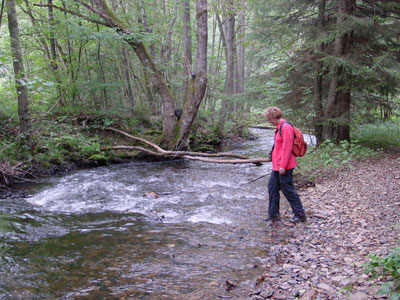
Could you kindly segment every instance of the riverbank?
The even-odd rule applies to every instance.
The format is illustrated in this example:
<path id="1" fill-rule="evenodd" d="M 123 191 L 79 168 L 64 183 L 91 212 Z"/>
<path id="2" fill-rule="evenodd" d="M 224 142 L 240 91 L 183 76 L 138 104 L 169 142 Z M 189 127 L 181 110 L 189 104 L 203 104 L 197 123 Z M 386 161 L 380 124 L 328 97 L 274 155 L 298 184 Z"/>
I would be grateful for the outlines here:
<path id="1" fill-rule="evenodd" d="M 25 195 L 20 189 L 14 189 L 15 185 L 22 186 L 24 182 L 29 182 L 37 178 L 63 174 L 74 170 L 134 161 L 149 161 L 149 156 L 143 157 L 139 151 L 129 150 L 103 151 L 103 148 L 119 145 L 136 146 L 135 141 L 128 139 L 121 134 L 105 130 L 109 127 L 113 127 L 150 141 L 157 143 L 161 132 L 161 119 L 140 118 L 140 116 L 133 118 L 113 115 L 89 114 L 54 114 L 35 120 L 33 134 L 33 145 L 29 147 L 22 145 L 19 135 L 19 129 L 17 121 L 11 118 L 0 118 L 0 145 L 0 199 L 9 198 L 19 198 Z M 196 152 L 217 152 L 219 147 L 224 144 L 241 142 L 251 136 L 248 130 L 239 124 L 232 125 L 232 130 L 228 130 L 223 138 L 217 136 L 208 122 L 202 119 L 195 124 L 196 133 L 190 138 L 190 148 Z"/>
<path id="2" fill-rule="evenodd" d="M 369 254 L 387 255 L 394 246 L 399 243 L 400 203 L 400 152 L 388 154 L 383 157 L 352 163 L 352 169 L 339 169 L 318 178 L 314 187 L 310 187 L 299 191 L 309 218 L 306 223 L 293 226 L 287 221 L 292 213 L 286 204 L 281 222 L 266 226 L 266 234 L 273 236 L 286 231 L 288 236 L 296 236 L 286 242 L 287 244 L 274 246 L 267 252 L 264 266 L 266 270 L 257 280 L 256 288 L 249 298 L 254 300 L 269 299 L 346 299 L 357 300 L 386 298 L 377 294 L 380 280 L 370 280 L 364 273 L 363 265 L 368 259 Z"/>

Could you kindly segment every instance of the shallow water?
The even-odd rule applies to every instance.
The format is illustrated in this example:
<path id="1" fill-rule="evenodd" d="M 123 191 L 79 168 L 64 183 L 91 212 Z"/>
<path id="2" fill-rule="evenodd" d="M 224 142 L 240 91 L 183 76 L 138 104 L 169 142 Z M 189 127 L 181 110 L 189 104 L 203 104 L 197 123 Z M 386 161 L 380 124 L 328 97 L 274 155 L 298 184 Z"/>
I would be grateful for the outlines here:
<path id="1" fill-rule="evenodd" d="M 279 243 L 288 237 L 269 234 L 262 220 L 266 215 L 267 206 L 266 193 L 266 177 L 251 183 L 247 182 L 270 172 L 271 164 L 255 165 L 229 165 L 183 161 L 172 163 L 124 164 L 79 171 L 60 177 L 47 178 L 31 188 L 32 197 L 26 199 L 0 200 L 0 299 L 216 299 L 226 297 L 230 299 L 243 299 L 252 289 L 256 276 L 262 274 L 261 262 L 268 252 L 269 245 Z M 273 130 L 253 129 L 259 139 L 223 150 L 255 157 L 265 157 L 272 145 Z M 228 292 L 223 285 L 227 279 L 238 286 Z"/>

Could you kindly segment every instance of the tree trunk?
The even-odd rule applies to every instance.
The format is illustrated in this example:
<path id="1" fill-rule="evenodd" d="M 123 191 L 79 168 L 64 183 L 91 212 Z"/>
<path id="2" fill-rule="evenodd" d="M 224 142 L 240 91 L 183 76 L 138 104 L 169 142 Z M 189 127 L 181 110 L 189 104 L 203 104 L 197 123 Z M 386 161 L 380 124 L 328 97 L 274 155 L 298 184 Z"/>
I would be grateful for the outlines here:
<path id="1" fill-rule="evenodd" d="M 132 115 L 133 115 L 133 109 L 135 105 L 135 99 L 133 90 L 131 82 L 131 77 L 129 73 L 130 64 L 129 61 L 126 51 L 125 45 L 124 44 L 121 48 L 122 58 L 121 56 L 123 65 L 121 67 L 124 76 L 125 84 L 125 92 L 127 99 Z"/>
<path id="2" fill-rule="evenodd" d="M 351 88 L 348 84 L 344 83 L 346 86 L 345 90 L 344 90 L 339 93 L 338 102 L 338 114 L 339 120 L 337 128 L 337 138 L 340 142 L 345 140 L 350 141 L 350 128 L 349 124 L 350 120 L 350 116 L 351 94 Z"/>
<path id="3" fill-rule="evenodd" d="M 184 108 L 182 113 L 182 117 L 180 121 L 179 136 L 176 145 L 176 149 L 180 150 L 185 149 L 188 147 L 190 129 L 196 117 L 198 109 L 206 91 L 207 81 L 207 57 L 208 23 L 207 0 L 196 0 L 197 24 L 197 41 L 196 64 L 196 72 L 194 76 L 190 76 L 189 89 L 190 89 L 187 104 Z"/>
<path id="4" fill-rule="evenodd" d="M 219 118 L 217 126 L 217 133 L 220 138 L 224 137 L 223 136 L 225 125 L 225 121 L 227 112 L 227 108 L 228 104 L 226 99 L 222 99 L 221 107 L 219 113 Z M 228 68 L 228 57 L 227 42 L 225 36 L 224 28 L 223 24 L 219 15 L 217 14 L 216 16 L 219 28 L 225 56 L 225 60 Z M 231 80 L 231 78 L 232 74 L 227 71 L 226 70 L 225 83 L 224 90 L 225 94 L 228 94 L 228 88 L 229 84 L 228 84 Z"/>
<path id="5" fill-rule="evenodd" d="M 101 57 L 101 40 L 99 37 L 98 41 L 97 52 L 97 57 L 100 70 L 100 75 L 103 86 L 101 89 L 103 96 L 104 104 L 103 109 L 106 110 L 110 108 L 110 105 L 107 93 L 107 90 L 105 86 L 106 85 L 106 81 L 104 69 Z M 97 30 L 99 33 L 99 28 L 97 25 Z"/>
<path id="6" fill-rule="evenodd" d="M 55 73 L 58 68 L 57 65 L 57 60 L 56 45 L 54 33 L 54 23 L 55 25 L 54 19 L 53 8 L 52 6 L 53 2 L 52 0 L 48 0 L 48 17 L 50 25 L 50 45 L 51 61 L 51 65 Z"/>
<path id="7" fill-rule="evenodd" d="M 337 128 L 340 121 L 335 119 L 338 117 L 338 96 L 339 90 L 345 90 L 350 98 L 351 92 L 346 90 L 351 85 L 345 80 L 340 80 L 340 78 L 346 78 L 350 80 L 350 76 L 346 74 L 342 67 L 336 67 L 333 73 L 330 85 L 327 103 L 324 112 L 324 122 L 322 136 L 323 139 L 335 139 L 334 133 Z M 336 33 L 333 56 L 344 58 L 346 53 L 346 48 L 349 43 L 351 34 L 347 33 L 343 34 L 345 30 L 344 23 L 346 15 L 353 15 L 355 10 L 355 0 L 338 0 L 338 13 L 336 25 Z M 344 105 L 344 107 L 349 110 L 346 112 L 342 111 L 341 114 L 350 116 L 350 105 Z M 351 98 L 345 101 L 350 101 L 351 103 Z"/>
<path id="8" fill-rule="evenodd" d="M 11 48 L 13 59 L 13 64 L 15 77 L 16 89 L 18 97 L 18 112 L 20 123 L 20 130 L 23 135 L 26 142 L 29 147 L 33 146 L 32 145 L 32 128 L 30 116 L 29 111 L 29 107 L 27 83 L 25 76 L 20 44 L 18 22 L 16 10 L 16 4 L 15 0 L 6 0 L 8 20 L 11 44 Z"/>
<path id="9" fill-rule="evenodd" d="M 322 139 L 323 125 L 322 127 L 323 109 L 323 64 L 321 55 L 324 51 L 325 46 L 323 42 L 318 46 L 317 51 L 316 74 L 314 88 L 314 110 L 315 114 L 314 127 L 317 143 L 319 143 Z M 318 31 L 321 35 L 323 33 L 325 25 L 325 16 L 326 0 L 320 0 L 319 5 L 318 27 Z"/>
<path id="10" fill-rule="evenodd" d="M 192 74 L 192 38 L 191 27 L 190 4 L 190 0 L 182 0 L 182 21 L 183 25 L 182 29 L 184 50 L 183 53 L 183 67 L 184 65 L 183 71 L 184 75 L 183 82 L 183 91 L 184 91 L 182 104 L 187 103 L 189 95 L 189 84 L 190 78 Z"/>
<path id="11" fill-rule="evenodd" d="M 324 122 L 322 136 L 323 140 L 330 139 L 334 139 L 334 124 L 333 119 L 335 118 L 336 112 L 337 97 L 338 93 L 337 92 L 339 79 L 342 73 L 342 67 L 335 67 L 332 76 L 329 89 L 327 103 L 324 112 Z M 344 17 L 346 12 L 345 9 L 346 3 L 345 5 L 346 0 L 338 0 L 338 11 L 336 25 L 336 34 L 334 46 L 334 51 L 333 56 L 338 57 L 338 58 L 342 56 L 343 42 L 344 38 L 343 35 Z"/>
<path id="12" fill-rule="evenodd" d="M 153 84 L 156 89 L 161 97 L 162 105 L 163 133 L 162 132 L 161 145 L 169 150 L 171 146 L 171 141 L 175 140 L 175 127 L 177 123 L 175 116 L 174 99 L 165 81 L 161 72 L 158 68 L 153 62 L 142 43 L 137 43 L 129 39 L 127 41 L 131 46 L 135 52 L 139 59 L 146 69 L 150 71 L 152 78 Z"/>
<path id="13" fill-rule="evenodd" d="M 240 78 L 239 79 L 238 61 L 236 39 L 235 23 L 234 0 L 228 0 L 225 2 L 223 23 L 217 14 L 217 17 L 225 50 L 226 67 L 225 92 L 226 95 L 234 95 L 240 92 L 239 86 Z M 229 109 L 232 109 L 235 105 L 238 109 L 238 105 L 227 103 L 227 100 L 223 100 L 221 106 L 221 107 L 218 125 L 218 135 L 222 138 L 224 130 L 226 117 Z"/>
<path id="14" fill-rule="evenodd" d="M 151 34 L 153 33 L 153 31 L 149 25 L 146 12 L 144 0 L 140 0 L 139 2 L 141 13 L 141 15 L 142 19 L 138 21 L 142 23 L 143 23 L 144 26 L 146 31 L 147 32 Z M 151 42 L 149 48 L 151 57 L 155 58 L 155 47 L 153 42 Z"/>
<path id="15" fill-rule="evenodd" d="M 208 110 L 213 113 L 215 112 L 217 100 L 216 98 L 215 92 L 218 86 L 218 79 L 220 75 L 222 58 L 222 53 L 223 49 L 222 44 L 222 39 L 221 35 L 219 35 L 217 48 L 214 44 L 216 44 L 216 30 L 218 26 L 216 15 L 214 15 L 215 17 L 213 21 L 213 27 L 212 50 L 211 55 L 212 61 L 209 65 L 209 77 L 206 94 L 206 98 L 208 105 Z M 215 46 L 216 48 L 216 56 L 215 53 Z"/>
<path id="16" fill-rule="evenodd" d="M 231 13 L 225 17 L 225 33 L 224 35 L 226 40 L 227 58 L 227 73 L 229 77 L 227 77 L 227 83 L 226 90 L 228 94 L 232 95 L 238 92 L 238 67 L 237 54 L 236 35 L 235 18 L 236 18 L 235 14 Z M 234 2 L 231 2 L 232 7 Z"/>
<path id="17" fill-rule="evenodd" d="M 245 30 L 246 26 L 245 21 L 245 1 L 241 0 L 241 9 L 239 15 L 239 27 L 237 31 L 239 35 L 237 51 L 237 55 L 238 75 L 238 87 L 237 92 L 239 93 L 243 93 L 244 91 L 245 75 L 245 49 L 244 45 L 245 41 Z"/>
<path id="18" fill-rule="evenodd" d="M 173 28 L 175 24 L 177 18 L 178 12 L 178 8 L 179 0 L 176 0 L 174 8 L 174 13 L 173 18 L 170 23 L 169 26 L 167 34 L 166 49 L 166 53 L 165 62 L 169 62 L 171 58 L 172 39 Z"/>

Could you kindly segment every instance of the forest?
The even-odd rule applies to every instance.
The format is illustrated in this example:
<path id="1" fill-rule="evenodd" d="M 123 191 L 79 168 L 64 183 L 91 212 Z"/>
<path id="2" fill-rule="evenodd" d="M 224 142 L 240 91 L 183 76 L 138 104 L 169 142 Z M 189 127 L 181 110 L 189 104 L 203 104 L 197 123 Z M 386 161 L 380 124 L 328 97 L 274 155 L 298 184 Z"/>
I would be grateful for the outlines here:
<path id="1" fill-rule="evenodd" d="M 19 125 L 17 136 L 34 153 L 46 147 L 40 137 L 40 128 L 46 121 L 55 124 L 74 120 L 81 125 L 94 125 L 106 127 L 115 122 L 115 118 L 124 119 L 131 131 L 146 126 L 160 131 L 157 142 L 170 150 L 186 149 L 204 132 L 215 143 L 219 143 L 227 134 L 242 130 L 251 123 L 255 123 L 267 105 L 281 105 L 289 119 L 316 136 L 319 143 L 325 140 L 339 141 L 350 140 L 362 126 L 369 124 L 398 123 L 399 104 L 398 93 L 398 3 L 394 1 L 265 1 L 178 1 L 94 2 L 20 2 L 3 1 L 1 9 L 1 93 L 2 143 L 16 142 L 16 135 L 7 126 Z M 174 111 L 180 112 L 179 121 Z"/>
<path id="2" fill-rule="evenodd" d="M 93 0 L 1 0 L 0 15 L 0 200 L 15 194 L 9 188 L 22 183 L 26 184 L 45 175 L 63 174 L 75 169 L 108 165 L 142 159 L 147 161 L 159 160 L 147 154 L 171 157 L 199 154 L 205 162 L 227 145 L 237 145 L 255 138 L 250 128 L 272 128 L 262 114 L 268 106 L 279 106 L 287 119 L 315 141 L 305 157 L 300 158 L 296 176 L 299 186 L 312 186 L 330 172 L 340 176 L 361 162 L 360 171 L 388 166 L 390 177 L 380 178 L 390 186 L 391 200 L 398 201 L 397 189 L 400 142 L 400 2 L 395 0 Z M 396 253 L 391 256 L 393 283 L 385 290 L 394 297 L 399 297 L 398 247 L 390 244 Z M 375 256 L 368 273 L 376 276 L 375 266 L 388 261 Z M 265 149 L 259 160 L 267 161 L 269 149 Z M 250 157 L 227 153 L 228 157 L 241 159 Z M 373 165 L 377 159 L 383 159 L 385 163 Z M 144 144 L 151 147 L 152 151 L 141 148 Z M 0 213 L 0 232 L 4 222 Z M 324 192 L 314 188 L 313 193 Z"/>

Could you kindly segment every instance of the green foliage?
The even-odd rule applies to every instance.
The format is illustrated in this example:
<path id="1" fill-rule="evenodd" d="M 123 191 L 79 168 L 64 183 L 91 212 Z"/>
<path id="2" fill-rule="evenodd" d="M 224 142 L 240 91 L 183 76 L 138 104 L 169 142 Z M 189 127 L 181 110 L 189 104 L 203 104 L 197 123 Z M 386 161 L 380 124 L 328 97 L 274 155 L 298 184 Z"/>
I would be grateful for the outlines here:
<path id="1" fill-rule="evenodd" d="M 352 132 L 352 137 L 357 140 L 359 144 L 373 149 L 382 149 L 386 150 L 392 147 L 400 147 L 400 124 L 392 122 L 385 122 L 387 123 L 375 124 L 370 124 L 359 126 L 356 130 Z"/>
<path id="2" fill-rule="evenodd" d="M 32 150 L 22 143 L 20 136 L 15 136 L 11 135 L 5 138 L 0 140 L 0 160 L 10 161 L 12 163 L 23 162 L 28 163 L 32 161 L 47 165 L 53 163 L 60 163 L 66 161 L 77 160 L 87 158 L 95 154 L 100 154 L 100 143 L 97 137 L 89 137 L 81 133 L 79 129 L 64 123 L 57 123 L 57 121 L 45 121 L 36 123 L 37 128 L 34 135 L 34 146 Z M 62 122 L 65 118 L 59 118 L 58 121 Z"/>
<path id="3" fill-rule="evenodd" d="M 108 159 L 105 155 L 101 154 L 95 154 L 91 156 L 90 155 L 89 160 L 94 161 L 98 164 L 101 165 L 106 165 L 108 161 Z"/>
<path id="4" fill-rule="evenodd" d="M 18 108 L 16 98 L 16 94 L 15 85 L 10 81 L 0 78 L 0 99 L 1 113 L 2 113 L 8 117 L 15 119 L 17 118 Z"/>
<path id="5" fill-rule="evenodd" d="M 24 161 L 28 161 L 32 159 L 32 155 L 30 149 L 23 141 L 23 137 L 20 135 L 14 139 L 8 140 L 10 139 L 5 139 L 1 141 L 0 142 L 0 161 L 8 161 L 15 162 Z"/>
<path id="6" fill-rule="evenodd" d="M 370 261 L 365 264 L 364 267 L 365 273 L 371 275 L 369 276 L 373 279 L 380 277 L 387 280 L 381 287 L 378 293 L 383 295 L 387 294 L 390 295 L 390 300 L 400 300 L 400 246 L 396 246 L 396 247 L 392 249 L 388 255 L 383 257 L 377 255 L 371 254 L 369 255 Z"/>
<path id="7" fill-rule="evenodd" d="M 308 177 L 312 180 L 323 170 L 328 170 L 343 167 L 351 168 L 351 162 L 355 160 L 365 159 L 379 154 L 379 152 L 355 143 L 350 143 L 347 141 L 342 141 L 338 144 L 328 140 L 317 147 L 308 150 L 308 153 L 303 157 L 298 158 L 299 165 L 296 172 Z M 305 175 L 310 174 L 312 175 Z"/>
<path id="8" fill-rule="evenodd" d="M 85 136 L 79 133 L 72 134 L 70 133 L 63 133 L 59 134 L 55 133 L 50 133 L 46 138 L 37 140 L 35 158 L 38 162 L 45 163 L 63 162 L 69 160 L 77 160 L 90 157 L 92 155 L 100 153 L 100 145 L 96 138 L 92 139 L 89 139 Z"/>

